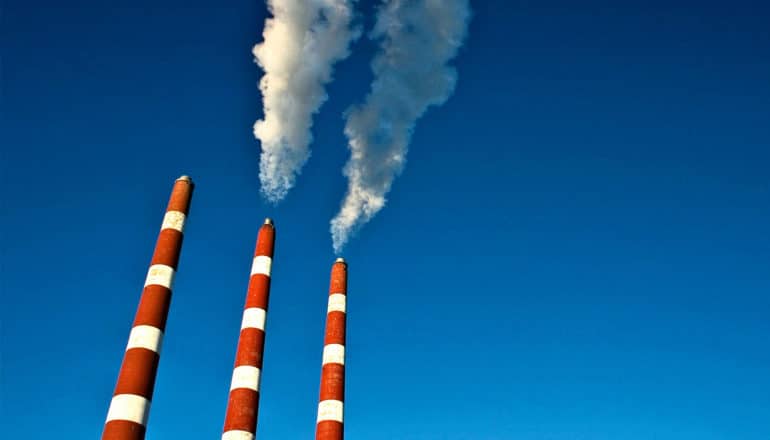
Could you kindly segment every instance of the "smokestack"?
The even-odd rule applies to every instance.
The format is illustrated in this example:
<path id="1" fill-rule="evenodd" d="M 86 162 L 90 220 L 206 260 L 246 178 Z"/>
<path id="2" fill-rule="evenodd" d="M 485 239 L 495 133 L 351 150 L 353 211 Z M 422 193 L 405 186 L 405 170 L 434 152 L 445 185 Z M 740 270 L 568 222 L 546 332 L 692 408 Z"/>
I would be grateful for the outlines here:
<path id="1" fill-rule="evenodd" d="M 240 334 L 237 349 L 223 431 L 222 440 L 252 440 L 255 436 L 258 411 L 260 378 L 263 360 L 266 314 L 268 306 L 270 283 L 270 277 L 275 237 L 275 227 L 268 217 L 259 231 L 251 271 L 251 275 L 246 298 Z"/>
<path id="2" fill-rule="evenodd" d="M 194 184 L 188 176 L 182 176 L 175 182 L 163 221 L 129 338 L 124 357 L 108 412 L 102 436 L 102 440 L 144 440 L 149 411 L 160 354 L 160 348 L 170 303 L 172 286 L 179 259 L 183 238 L 184 225 L 189 209 Z"/>
<path id="3" fill-rule="evenodd" d="M 347 285 L 347 264 L 343 258 L 338 258 L 332 267 L 329 294 L 326 325 L 322 363 L 322 370 L 316 432 L 316 440 L 340 440 L 344 439 L 343 415 L 345 364 L 346 299 Z"/>

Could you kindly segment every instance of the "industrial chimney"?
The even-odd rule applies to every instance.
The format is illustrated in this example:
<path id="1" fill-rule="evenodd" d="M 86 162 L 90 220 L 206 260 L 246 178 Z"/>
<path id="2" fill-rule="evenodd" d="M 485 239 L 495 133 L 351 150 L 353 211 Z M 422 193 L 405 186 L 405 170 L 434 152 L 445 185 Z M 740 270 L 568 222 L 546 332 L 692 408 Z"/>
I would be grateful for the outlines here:
<path id="1" fill-rule="evenodd" d="M 259 231 L 253 260 L 236 355 L 223 431 L 222 440 L 252 440 L 255 436 L 258 411 L 260 378 L 263 361 L 266 315 L 268 307 L 270 284 L 270 277 L 274 247 L 275 229 L 272 222 L 268 217 Z"/>
<path id="2" fill-rule="evenodd" d="M 322 362 L 322 369 L 316 431 L 316 440 L 342 440 L 344 436 L 343 415 L 345 365 L 346 297 L 347 289 L 347 266 L 344 259 L 338 258 L 332 267 L 328 303 L 325 335 Z"/>
<path id="3" fill-rule="evenodd" d="M 157 241 L 122 363 L 113 397 L 110 404 L 102 436 L 102 440 L 144 440 L 146 427 L 160 353 L 160 348 L 169 308 L 173 281 L 177 268 L 182 244 L 185 221 L 188 214 L 194 184 L 188 176 L 182 176 L 175 182 Z"/>

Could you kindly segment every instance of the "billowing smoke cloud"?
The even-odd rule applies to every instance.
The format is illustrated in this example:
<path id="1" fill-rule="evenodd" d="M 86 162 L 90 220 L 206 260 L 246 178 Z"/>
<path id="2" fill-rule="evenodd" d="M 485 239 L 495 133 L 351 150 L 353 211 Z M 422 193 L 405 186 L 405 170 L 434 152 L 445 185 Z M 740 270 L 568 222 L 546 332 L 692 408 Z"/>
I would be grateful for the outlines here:
<path id="1" fill-rule="evenodd" d="M 457 77 L 456 70 L 447 64 L 456 54 L 464 39 L 470 15 L 468 0 L 390 0 L 380 8 L 372 37 L 381 40 L 380 51 L 372 63 L 374 79 L 364 104 L 347 110 L 345 131 L 352 154 L 343 171 L 348 178 L 348 189 L 340 211 L 330 224 L 335 252 L 339 253 L 354 231 L 373 217 L 386 203 L 385 197 L 392 185 L 394 179 L 403 168 L 410 138 L 416 122 L 430 106 L 443 104 L 453 92 Z"/>
<path id="2" fill-rule="evenodd" d="M 268 0 L 268 7 L 274 18 L 266 20 L 263 34 L 264 42 L 256 45 L 252 50 L 256 60 L 265 73 L 259 85 L 263 96 L 264 118 L 254 124 L 254 134 L 261 141 L 260 176 L 263 195 L 272 202 L 280 201 L 294 185 L 297 176 L 310 155 L 312 117 L 327 98 L 324 87 L 331 79 L 334 63 L 348 56 L 349 44 L 359 33 L 351 27 L 353 0 Z"/>

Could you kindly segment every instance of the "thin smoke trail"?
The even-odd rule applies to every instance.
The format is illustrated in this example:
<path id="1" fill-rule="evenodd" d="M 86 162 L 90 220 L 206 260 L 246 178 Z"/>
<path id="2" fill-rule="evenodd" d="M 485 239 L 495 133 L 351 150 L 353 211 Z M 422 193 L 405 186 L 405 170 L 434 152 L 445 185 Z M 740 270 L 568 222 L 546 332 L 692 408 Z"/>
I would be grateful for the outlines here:
<path id="1" fill-rule="evenodd" d="M 371 88 L 362 105 L 352 107 L 346 114 L 345 132 L 351 154 L 343 172 L 348 179 L 347 192 L 339 212 L 331 222 L 331 231 L 335 253 L 340 253 L 352 234 L 385 206 L 386 198 L 394 179 L 403 169 L 410 139 L 416 123 L 429 107 L 442 105 L 453 93 L 457 78 L 457 71 L 447 63 L 454 58 L 465 37 L 470 16 L 469 0 L 391 0 L 381 6 L 372 37 L 381 41 L 379 52 L 372 63 L 374 78 Z"/>
<path id="2" fill-rule="evenodd" d="M 265 73 L 260 82 L 260 88 L 263 96 L 264 118 L 254 123 L 254 135 L 261 141 L 260 176 L 262 194 L 270 201 L 275 203 L 283 199 L 292 187 L 303 166 L 310 156 L 312 117 L 326 100 L 325 86 L 332 78 L 334 64 L 348 56 L 350 43 L 358 36 L 358 31 L 351 27 L 353 0 L 268 0 L 268 7 L 273 17 L 266 20 L 263 33 L 264 41 L 252 48 L 256 61 Z"/>

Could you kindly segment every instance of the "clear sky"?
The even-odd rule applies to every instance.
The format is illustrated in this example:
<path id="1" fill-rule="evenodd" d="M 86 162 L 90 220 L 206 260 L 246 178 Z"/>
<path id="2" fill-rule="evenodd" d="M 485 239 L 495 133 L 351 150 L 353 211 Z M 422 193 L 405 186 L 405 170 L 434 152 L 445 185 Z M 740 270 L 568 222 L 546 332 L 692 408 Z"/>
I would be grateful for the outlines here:
<path id="1" fill-rule="evenodd" d="M 459 83 L 454 97 L 419 121 L 404 174 L 396 181 L 387 207 L 355 237 L 343 253 L 350 263 L 346 415 L 347 438 L 359 440 L 618 440 L 768 440 L 770 430 L 770 8 L 764 1 L 476 1 L 468 41 L 458 56 Z M 315 120 L 313 154 L 295 188 L 281 205 L 270 206 L 259 198 L 258 145 L 250 129 L 262 111 L 250 46 L 259 41 L 266 10 L 261 1 L 5 1 L 2 19 L 2 390 L 2 438 L 99 438 L 172 180 L 189 173 L 197 183 L 176 283 L 148 429 L 148 439 L 211 439 L 220 436 L 254 241 L 264 216 L 274 217 L 278 230 L 257 437 L 268 440 L 313 438 L 329 271 L 334 258 L 328 228 L 346 189 L 341 169 L 347 158 L 341 113 L 368 89 L 373 43 L 363 38 L 336 71 L 328 100 Z M 358 4 L 370 28 L 372 3 Z"/>

